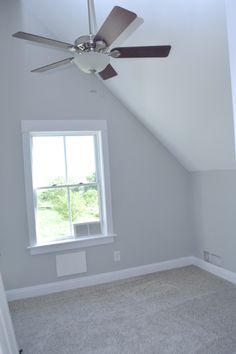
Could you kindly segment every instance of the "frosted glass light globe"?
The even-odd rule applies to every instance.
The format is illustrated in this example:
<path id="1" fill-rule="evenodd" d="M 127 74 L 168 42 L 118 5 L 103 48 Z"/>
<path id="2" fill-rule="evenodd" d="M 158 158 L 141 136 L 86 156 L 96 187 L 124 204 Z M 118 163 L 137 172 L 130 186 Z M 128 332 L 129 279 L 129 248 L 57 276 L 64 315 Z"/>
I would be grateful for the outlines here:
<path id="1" fill-rule="evenodd" d="M 90 52 L 86 52 L 78 54 L 75 55 L 73 62 L 83 71 L 87 73 L 101 72 L 109 63 L 110 59 L 108 55 L 91 51 Z"/>

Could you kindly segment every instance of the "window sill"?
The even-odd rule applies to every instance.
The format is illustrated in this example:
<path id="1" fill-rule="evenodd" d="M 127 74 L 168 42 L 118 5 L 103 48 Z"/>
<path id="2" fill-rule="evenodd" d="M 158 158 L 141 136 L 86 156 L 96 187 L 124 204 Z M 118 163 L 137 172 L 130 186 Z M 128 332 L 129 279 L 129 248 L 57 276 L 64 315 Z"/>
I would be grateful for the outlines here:
<path id="1" fill-rule="evenodd" d="M 105 235 L 98 235 L 86 237 L 81 237 L 78 239 L 69 240 L 65 240 L 58 242 L 44 244 L 40 244 L 28 247 L 29 250 L 31 255 L 50 253 L 61 251 L 70 250 L 80 248 L 84 248 L 86 247 L 102 245 L 112 243 L 114 242 L 115 234 Z"/>

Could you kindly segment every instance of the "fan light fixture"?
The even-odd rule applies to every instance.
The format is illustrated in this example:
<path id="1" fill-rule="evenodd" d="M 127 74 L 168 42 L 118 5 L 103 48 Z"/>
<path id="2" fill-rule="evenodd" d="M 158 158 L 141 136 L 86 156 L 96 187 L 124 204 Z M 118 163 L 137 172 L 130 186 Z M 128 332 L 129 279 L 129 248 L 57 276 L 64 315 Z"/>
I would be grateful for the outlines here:
<path id="1" fill-rule="evenodd" d="M 89 52 L 85 52 L 80 54 L 76 54 L 73 60 L 73 61 L 83 72 L 88 73 L 98 73 L 102 71 L 106 68 L 110 61 L 110 58 L 102 53 L 98 52 L 91 51 Z"/>

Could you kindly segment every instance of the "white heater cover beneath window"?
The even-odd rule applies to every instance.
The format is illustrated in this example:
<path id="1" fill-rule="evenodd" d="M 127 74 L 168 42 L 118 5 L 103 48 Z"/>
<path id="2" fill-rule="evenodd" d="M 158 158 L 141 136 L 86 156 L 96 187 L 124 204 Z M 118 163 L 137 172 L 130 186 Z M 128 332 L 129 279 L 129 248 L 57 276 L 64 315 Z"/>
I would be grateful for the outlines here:
<path id="1" fill-rule="evenodd" d="M 71 275 L 81 273 L 87 272 L 86 252 L 77 252 L 75 253 L 70 253 L 59 255 L 56 256 L 56 263 L 57 275 L 58 277 L 63 276 Z"/>

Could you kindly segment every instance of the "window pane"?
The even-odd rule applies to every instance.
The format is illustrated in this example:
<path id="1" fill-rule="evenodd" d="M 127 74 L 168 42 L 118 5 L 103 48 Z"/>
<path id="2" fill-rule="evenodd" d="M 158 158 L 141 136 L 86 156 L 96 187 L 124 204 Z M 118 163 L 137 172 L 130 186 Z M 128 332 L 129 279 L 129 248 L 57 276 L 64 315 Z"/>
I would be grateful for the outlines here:
<path id="1" fill-rule="evenodd" d="M 96 221 L 100 220 L 99 204 L 99 200 L 97 186 L 81 186 L 77 187 L 70 188 L 70 199 L 71 205 L 72 221 L 74 225 L 74 223 L 87 222 Z"/>
<path id="2" fill-rule="evenodd" d="M 46 137 L 33 137 L 33 182 L 34 188 L 42 186 L 49 186 L 53 184 L 65 184 L 65 169 L 64 146 L 63 137 L 59 136 L 48 136 Z"/>
<path id="3" fill-rule="evenodd" d="M 66 136 L 66 145 L 67 165 L 68 183 L 81 183 L 96 182 L 96 170 L 95 155 L 94 136 Z"/>
<path id="4" fill-rule="evenodd" d="M 49 189 L 39 190 L 36 192 L 37 202 L 37 215 L 36 213 L 37 221 L 37 238 L 38 242 L 42 242 L 49 241 L 57 239 L 62 239 L 69 236 L 71 234 L 70 230 L 69 215 L 67 195 L 67 188 L 56 188 L 54 189 Z"/>

